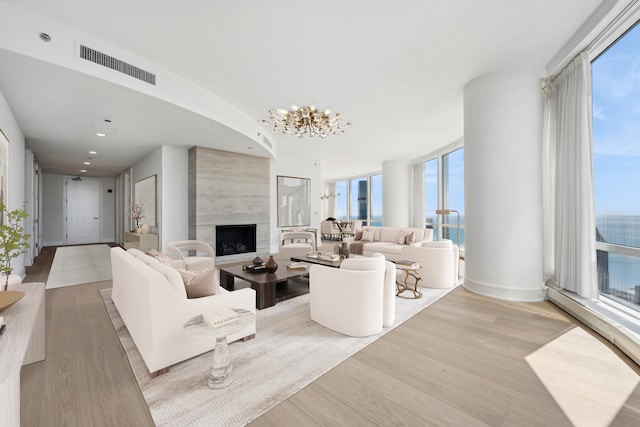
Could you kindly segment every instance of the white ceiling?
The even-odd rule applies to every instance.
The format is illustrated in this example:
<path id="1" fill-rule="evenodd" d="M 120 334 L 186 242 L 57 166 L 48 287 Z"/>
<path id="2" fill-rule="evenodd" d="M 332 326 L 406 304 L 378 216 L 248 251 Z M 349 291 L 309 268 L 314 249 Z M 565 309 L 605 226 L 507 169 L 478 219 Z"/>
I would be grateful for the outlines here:
<path id="1" fill-rule="evenodd" d="M 122 0 L 100 1 L 74 0 L 14 0 L 9 3 L 109 42 L 189 80 L 233 104 L 253 120 L 266 119 L 268 108 L 313 104 L 340 112 L 353 125 L 342 135 L 319 140 L 272 135 L 265 127 L 264 132 L 280 152 L 311 155 L 321 160 L 323 178 L 328 179 L 380 170 L 382 160 L 419 157 L 463 137 L 462 92 L 466 83 L 483 74 L 508 67 L 535 67 L 544 77 L 545 67 L 603 1 L 599 0 L 398 0 L 331 0 L 319 1 Z M 202 145 L 261 155 L 265 153 L 244 135 L 187 110 L 93 77 L 0 49 L 0 87 L 29 143 L 45 170 L 76 175 L 90 148 L 99 152 L 87 174 L 95 176 L 112 176 L 126 169 L 160 144 Z M 105 141 L 86 140 L 86 127 L 95 126 L 95 117 L 112 119 Z"/>

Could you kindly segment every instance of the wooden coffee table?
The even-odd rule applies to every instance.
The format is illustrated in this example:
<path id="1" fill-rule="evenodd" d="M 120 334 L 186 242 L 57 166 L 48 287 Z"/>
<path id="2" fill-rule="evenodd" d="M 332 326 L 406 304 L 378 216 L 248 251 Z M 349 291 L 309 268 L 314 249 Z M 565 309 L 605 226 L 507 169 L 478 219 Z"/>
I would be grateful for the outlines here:
<path id="1" fill-rule="evenodd" d="M 223 267 L 219 267 L 220 273 L 220 285 L 231 292 L 235 289 L 234 278 L 240 278 L 250 283 L 252 289 L 256 290 L 256 309 L 263 309 L 272 306 L 276 304 L 276 283 L 285 282 L 292 278 L 308 276 L 308 270 L 289 270 L 284 266 L 280 266 L 276 272 L 272 273 L 253 273 L 243 269 L 242 265 L 237 266 Z"/>

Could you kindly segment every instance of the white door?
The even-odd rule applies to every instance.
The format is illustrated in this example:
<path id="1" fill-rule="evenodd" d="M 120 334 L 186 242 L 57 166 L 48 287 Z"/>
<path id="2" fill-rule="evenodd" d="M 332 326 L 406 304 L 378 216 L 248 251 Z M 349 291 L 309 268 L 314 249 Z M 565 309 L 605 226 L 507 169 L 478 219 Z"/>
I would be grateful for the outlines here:
<path id="1" fill-rule="evenodd" d="M 100 186 L 100 182 L 86 179 L 81 180 L 75 179 L 66 179 L 66 189 L 67 193 L 66 202 L 66 222 L 67 244 L 76 244 L 99 243 L 100 239 Z"/>

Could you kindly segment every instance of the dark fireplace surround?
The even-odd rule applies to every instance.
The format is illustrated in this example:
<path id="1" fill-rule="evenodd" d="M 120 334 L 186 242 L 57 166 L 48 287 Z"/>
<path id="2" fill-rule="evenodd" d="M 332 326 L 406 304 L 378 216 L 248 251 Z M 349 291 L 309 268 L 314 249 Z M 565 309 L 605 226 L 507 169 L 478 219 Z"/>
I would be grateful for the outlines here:
<path id="1" fill-rule="evenodd" d="M 246 253 L 256 252 L 256 224 L 242 224 L 238 225 L 216 225 L 216 256 L 225 256 Z"/>

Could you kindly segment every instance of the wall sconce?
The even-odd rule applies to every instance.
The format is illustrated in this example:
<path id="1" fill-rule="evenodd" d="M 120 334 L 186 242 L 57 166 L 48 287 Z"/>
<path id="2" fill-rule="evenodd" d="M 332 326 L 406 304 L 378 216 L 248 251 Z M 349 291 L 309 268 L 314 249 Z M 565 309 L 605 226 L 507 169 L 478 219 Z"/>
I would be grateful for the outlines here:
<path id="1" fill-rule="evenodd" d="M 325 194 L 323 194 L 320 196 L 321 200 L 327 200 L 325 199 L 335 198 L 341 195 L 339 194 L 341 193 L 331 193 L 327 195 Z"/>

